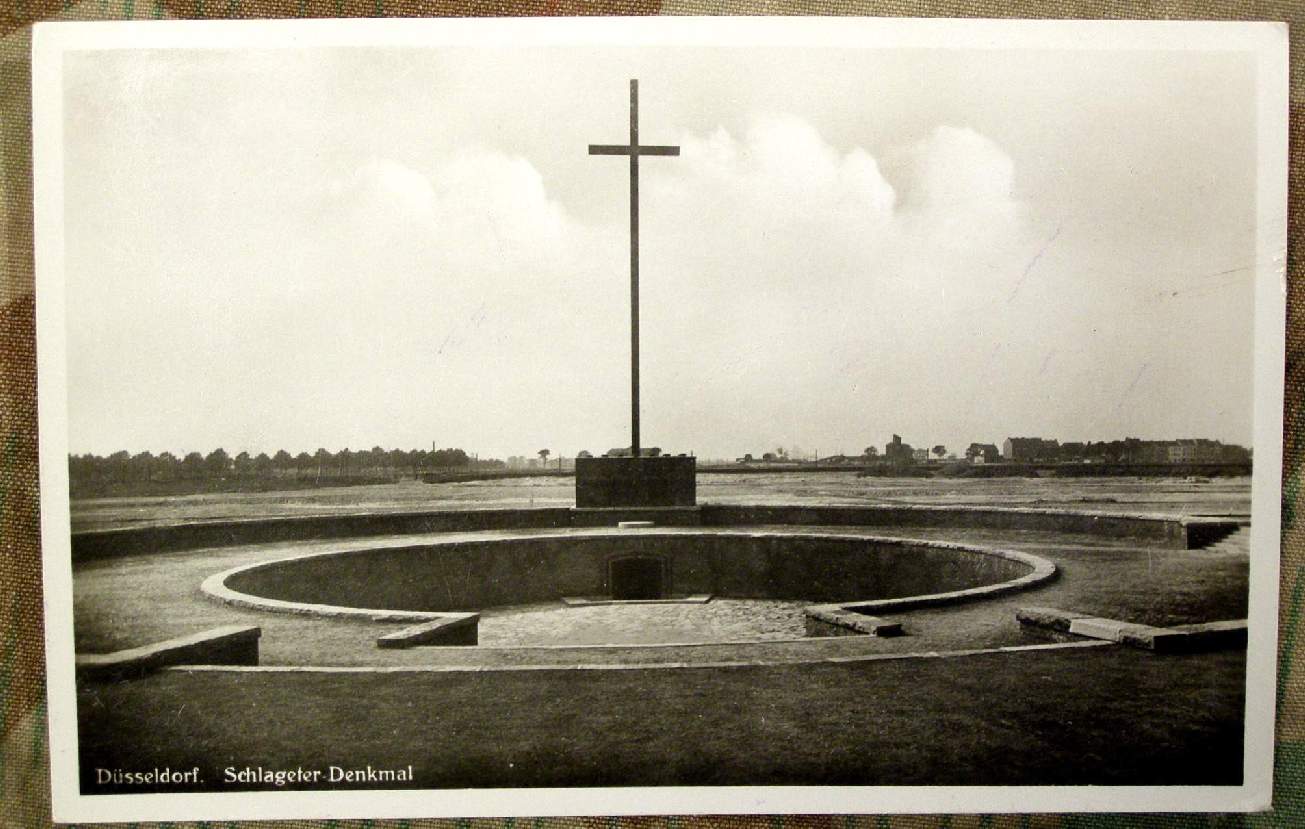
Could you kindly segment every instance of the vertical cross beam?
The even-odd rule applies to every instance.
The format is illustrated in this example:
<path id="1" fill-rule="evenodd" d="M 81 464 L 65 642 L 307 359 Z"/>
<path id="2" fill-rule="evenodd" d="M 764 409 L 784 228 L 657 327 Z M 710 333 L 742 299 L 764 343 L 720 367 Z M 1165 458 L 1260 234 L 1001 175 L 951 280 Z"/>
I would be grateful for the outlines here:
<path id="1" fill-rule="evenodd" d="M 630 79 L 630 113 L 629 146 L 631 150 L 629 157 L 630 175 L 630 310 L 631 330 L 631 457 L 640 458 L 640 366 L 639 343 L 639 219 L 638 214 L 639 198 L 638 193 L 639 171 L 638 106 L 638 79 Z"/>
<path id="2" fill-rule="evenodd" d="M 589 145 L 589 155 L 628 155 L 630 172 L 630 284 L 631 306 L 631 454 L 636 458 L 640 456 L 640 403 L 639 310 L 639 193 L 638 188 L 640 155 L 679 156 L 679 147 L 664 145 L 640 145 L 638 133 L 638 80 L 630 79 L 630 116 L 629 143 L 625 145 Z"/>

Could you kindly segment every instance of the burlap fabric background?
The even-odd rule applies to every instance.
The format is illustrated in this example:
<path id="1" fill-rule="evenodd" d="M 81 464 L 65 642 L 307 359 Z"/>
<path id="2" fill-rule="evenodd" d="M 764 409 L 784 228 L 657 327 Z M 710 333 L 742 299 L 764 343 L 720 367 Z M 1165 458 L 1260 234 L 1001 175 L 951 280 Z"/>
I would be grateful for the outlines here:
<path id="1" fill-rule="evenodd" d="M 1305 65 L 1300 58 L 1305 41 L 1305 0 L 1050 0 L 808 0 L 800 2 L 681 0 L 604 0 L 595 4 L 556 0 L 76 0 L 12 0 L 0 16 L 0 209 L 4 226 L 0 236 L 0 642 L 0 827 L 36 827 L 50 824 L 45 717 L 33 317 L 32 194 L 30 120 L 30 24 L 36 21 L 143 18 L 261 18 L 300 17 L 726 14 L 793 14 L 978 17 L 1066 17 L 1286 20 L 1292 24 L 1290 239 L 1305 218 L 1305 152 Z M 1293 243 L 1288 260 L 1289 277 L 1280 642 L 1274 812 L 1258 815 L 1169 816 L 1103 815 L 841 817 L 697 817 L 627 819 L 579 818 L 515 822 L 524 829 L 666 826 L 730 829 L 759 826 L 787 829 L 810 826 L 862 827 L 1007 826 L 1033 827 L 1305 826 L 1305 665 L 1297 665 L 1296 645 L 1305 581 L 1305 535 L 1297 518 L 1304 437 L 1297 422 L 1305 386 L 1305 304 L 1299 250 Z M 501 829 L 512 821 L 425 821 L 415 820 L 184 824 L 196 826 L 337 826 L 446 826 L 461 829 Z"/>

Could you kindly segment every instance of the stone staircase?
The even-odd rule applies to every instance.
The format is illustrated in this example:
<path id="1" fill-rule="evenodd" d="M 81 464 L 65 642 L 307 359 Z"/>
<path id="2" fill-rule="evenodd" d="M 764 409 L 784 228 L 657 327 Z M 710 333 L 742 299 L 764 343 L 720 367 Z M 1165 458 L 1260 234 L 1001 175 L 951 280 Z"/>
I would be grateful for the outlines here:
<path id="1" fill-rule="evenodd" d="M 1249 556 L 1250 550 L 1251 531 L 1249 526 L 1241 526 L 1229 535 L 1218 541 L 1201 548 L 1203 552 L 1222 554 Z"/>

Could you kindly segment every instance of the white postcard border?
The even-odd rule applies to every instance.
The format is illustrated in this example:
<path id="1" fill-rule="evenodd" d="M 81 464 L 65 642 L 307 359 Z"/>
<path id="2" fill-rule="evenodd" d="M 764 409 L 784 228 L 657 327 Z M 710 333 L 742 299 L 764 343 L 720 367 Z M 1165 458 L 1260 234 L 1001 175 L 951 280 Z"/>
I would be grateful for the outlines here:
<path id="1" fill-rule="evenodd" d="M 1287 160 L 1287 32 L 1285 24 L 1233 23 L 812 18 L 590 18 L 586 19 L 510 19 L 143 22 L 37 24 L 33 40 L 33 138 L 37 280 L 37 337 L 42 532 L 52 804 L 56 821 L 672 814 L 707 813 L 910 813 L 1112 811 L 1249 811 L 1269 808 L 1272 785 L 1283 410 L 1284 394 Z M 1254 52 L 1258 61 L 1258 228 L 1252 553 L 1244 780 L 1242 786 L 910 787 L 700 787 L 284 792 L 81 795 L 78 783 L 67 452 L 67 413 L 63 251 L 62 58 L 65 52 L 87 49 L 449 45 L 766 45 L 973 49 L 1189 49 Z"/>

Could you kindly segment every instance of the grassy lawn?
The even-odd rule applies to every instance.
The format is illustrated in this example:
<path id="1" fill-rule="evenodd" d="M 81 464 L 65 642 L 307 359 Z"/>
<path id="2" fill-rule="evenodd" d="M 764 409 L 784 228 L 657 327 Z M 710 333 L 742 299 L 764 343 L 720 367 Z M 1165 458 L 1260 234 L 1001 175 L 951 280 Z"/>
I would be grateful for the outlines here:
<path id="1" fill-rule="evenodd" d="M 960 785 L 1001 784 L 1237 784 L 1241 778 L 1245 663 L 1242 651 L 1163 658 L 1123 648 L 1105 647 L 882 662 L 718 669 L 365 674 L 277 673 L 165 673 L 134 683 L 89 686 L 80 690 L 80 742 L 84 791 L 109 792 L 91 785 L 95 766 L 133 770 L 201 767 L 202 788 L 221 789 L 224 766 L 323 769 L 330 766 L 414 767 L 417 788 L 753 784 Z"/>

